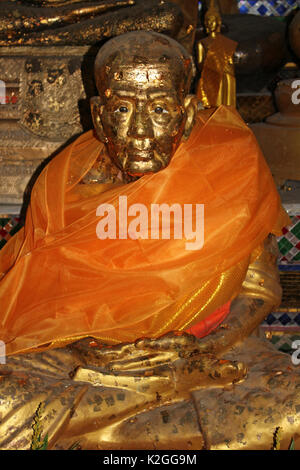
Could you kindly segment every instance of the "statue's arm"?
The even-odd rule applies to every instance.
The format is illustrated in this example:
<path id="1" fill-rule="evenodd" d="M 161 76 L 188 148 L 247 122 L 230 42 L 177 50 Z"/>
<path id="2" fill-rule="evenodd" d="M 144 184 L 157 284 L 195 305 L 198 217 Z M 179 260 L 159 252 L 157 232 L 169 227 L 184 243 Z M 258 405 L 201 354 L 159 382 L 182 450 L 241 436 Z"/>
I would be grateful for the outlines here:
<path id="1" fill-rule="evenodd" d="M 280 304 L 282 291 L 280 284 L 279 275 L 276 262 L 278 254 L 278 249 L 276 239 L 273 235 L 269 235 L 264 244 L 264 249 L 260 256 L 253 262 L 249 266 L 242 288 L 241 293 L 232 301 L 229 315 L 223 323 L 213 332 L 203 339 L 199 340 L 199 344 L 201 352 L 209 352 L 217 355 L 224 352 L 237 343 L 241 342 L 255 330 L 269 313 L 273 310 Z"/>
<path id="2" fill-rule="evenodd" d="M 262 253 L 250 264 L 240 293 L 231 303 L 230 312 L 225 321 L 214 331 L 205 337 L 198 340 L 195 336 L 182 332 L 170 332 L 157 339 L 142 338 L 134 343 L 124 344 L 102 349 L 99 353 L 100 364 L 105 365 L 111 364 L 124 369 L 124 359 L 130 358 L 130 367 L 135 359 L 137 364 L 141 365 L 141 358 L 145 358 L 151 350 L 154 354 L 152 359 L 155 363 L 176 360 L 177 356 L 188 358 L 196 354 L 210 355 L 219 357 L 233 346 L 241 342 L 251 334 L 260 324 L 266 316 L 280 304 L 281 298 L 281 289 L 276 262 L 278 254 L 277 242 L 274 236 L 270 235 L 265 241 Z"/>
<path id="3" fill-rule="evenodd" d="M 197 44 L 197 49 L 196 47 L 197 55 L 197 63 L 199 71 L 201 72 L 203 67 L 205 57 L 206 53 L 205 48 L 201 40 Z"/>
<path id="4" fill-rule="evenodd" d="M 95 2 L 84 2 L 52 8 L 35 6 L 30 6 L 19 4 L 15 4 L 7 0 L 3 2 L 2 9 L 0 16 L 0 35 L 5 35 L 9 32 L 9 37 L 24 33 L 32 33 L 32 31 L 40 31 L 52 28 L 61 27 L 69 24 L 73 24 L 83 19 L 87 19 L 95 16 L 103 14 L 117 8 L 130 6 L 133 4 L 132 0 L 102 0 Z M 26 18 L 25 22 L 22 18 Z"/>

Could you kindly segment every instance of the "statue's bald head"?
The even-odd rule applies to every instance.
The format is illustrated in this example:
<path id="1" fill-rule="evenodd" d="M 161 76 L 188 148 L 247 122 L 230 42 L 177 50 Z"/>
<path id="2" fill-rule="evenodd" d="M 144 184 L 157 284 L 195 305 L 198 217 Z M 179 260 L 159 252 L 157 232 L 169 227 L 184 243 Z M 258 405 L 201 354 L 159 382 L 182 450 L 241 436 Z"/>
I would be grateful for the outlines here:
<path id="1" fill-rule="evenodd" d="M 183 94 L 187 94 L 189 91 L 193 74 L 193 66 L 191 57 L 182 45 L 173 39 L 159 33 L 143 31 L 135 31 L 114 38 L 108 41 L 100 50 L 95 61 L 95 78 L 98 91 L 100 95 L 106 91 L 107 87 L 107 83 L 111 80 L 124 80 L 132 78 L 131 72 L 132 68 L 136 69 L 136 78 L 140 77 L 141 80 L 147 78 L 155 83 L 162 82 L 162 87 L 164 81 L 170 79 L 174 84 Z M 159 76 L 157 75 L 157 69 L 161 72 Z M 150 74 L 154 68 L 156 73 Z M 138 79 L 135 84 L 138 85 Z"/>
<path id="2" fill-rule="evenodd" d="M 107 42 L 101 49 L 96 58 L 95 65 L 95 75 L 99 96 L 91 98 L 91 107 L 94 125 L 99 139 L 107 145 L 108 153 L 117 166 L 129 174 L 135 176 L 158 171 L 168 165 L 182 138 L 188 138 L 194 124 L 197 107 L 197 101 L 194 96 L 188 94 L 192 77 L 192 59 L 181 45 L 169 37 L 153 32 L 138 31 L 119 36 Z"/>

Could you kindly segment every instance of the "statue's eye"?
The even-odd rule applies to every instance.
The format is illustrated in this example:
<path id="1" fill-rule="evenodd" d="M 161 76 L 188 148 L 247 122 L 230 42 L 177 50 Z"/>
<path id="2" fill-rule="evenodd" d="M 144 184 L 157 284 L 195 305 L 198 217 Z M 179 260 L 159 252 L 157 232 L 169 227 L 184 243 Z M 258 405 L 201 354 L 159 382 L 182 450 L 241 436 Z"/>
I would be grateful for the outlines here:
<path id="1" fill-rule="evenodd" d="M 165 110 L 165 109 L 160 106 L 157 106 L 154 110 L 156 114 L 161 114 L 168 111 Z"/>
<path id="2" fill-rule="evenodd" d="M 126 106 L 122 106 L 118 109 L 119 111 L 119 112 L 123 113 L 127 113 L 128 112 L 128 108 Z"/>

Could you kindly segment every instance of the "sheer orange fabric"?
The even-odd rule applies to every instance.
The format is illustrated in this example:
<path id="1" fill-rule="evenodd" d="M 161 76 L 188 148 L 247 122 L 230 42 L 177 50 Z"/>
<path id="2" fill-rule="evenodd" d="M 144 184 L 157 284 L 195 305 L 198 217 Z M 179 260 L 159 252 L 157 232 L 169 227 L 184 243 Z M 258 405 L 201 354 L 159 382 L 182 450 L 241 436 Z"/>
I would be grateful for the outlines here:
<path id="1" fill-rule="evenodd" d="M 61 345 L 77 338 L 90 335 L 112 344 L 124 341 L 132 341 L 143 336 L 155 337 L 173 329 L 185 329 L 202 320 L 238 294 L 246 272 L 251 254 L 261 243 L 269 232 L 280 233 L 280 228 L 289 221 L 282 208 L 270 173 L 252 133 L 233 109 L 221 106 L 209 116 L 202 112 L 188 141 L 180 145 L 168 167 L 158 173 L 145 176 L 127 185 L 82 185 L 78 182 L 93 164 L 103 147 L 91 131 L 83 135 L 51 161 L 40 175 L 33 189 L 25 227 L 10 240 L 0 253 L 0 272 L 4 273 L 0 283 L 0 338 L 6 342 L 8 354 Z M 148 207 L 153 203 L 204 204 L 204 245 L 201 250 L 191 251 L 185 249 L 186 240 L 118 239 L 99 240 L 96 235 L 97 218 L 96 209 L 102 203 L 112 204 L 118 211 L 118 197 L 127 195 L 128 205 L 141 202 Z"/>

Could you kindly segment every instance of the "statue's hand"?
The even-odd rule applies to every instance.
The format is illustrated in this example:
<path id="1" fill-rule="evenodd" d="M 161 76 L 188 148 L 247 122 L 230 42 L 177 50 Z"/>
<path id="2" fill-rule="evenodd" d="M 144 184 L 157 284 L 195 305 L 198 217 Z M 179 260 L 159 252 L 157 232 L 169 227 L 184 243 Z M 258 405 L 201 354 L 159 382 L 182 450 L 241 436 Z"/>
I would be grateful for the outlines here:
<path id="1" fill-rule="evenodd" d="M 248 369 L 240 362 L 221 359 L 210 353 L 201 351 L 201 341 L 193 336 L 186 333 L 171 332 L 157 339 L 143 338 L 138 340 L 134 343 L 123 344 L 98 348 L 94 348 L 92 355 L 86 357 L 87 364 L 103 368 L 110 374 L 152 377 L 172 376 L 177 388 L 184 390 L 192 390 L 200 387 L 209 386 L 227 385 L 241 381 L 246 375 Z"/>

